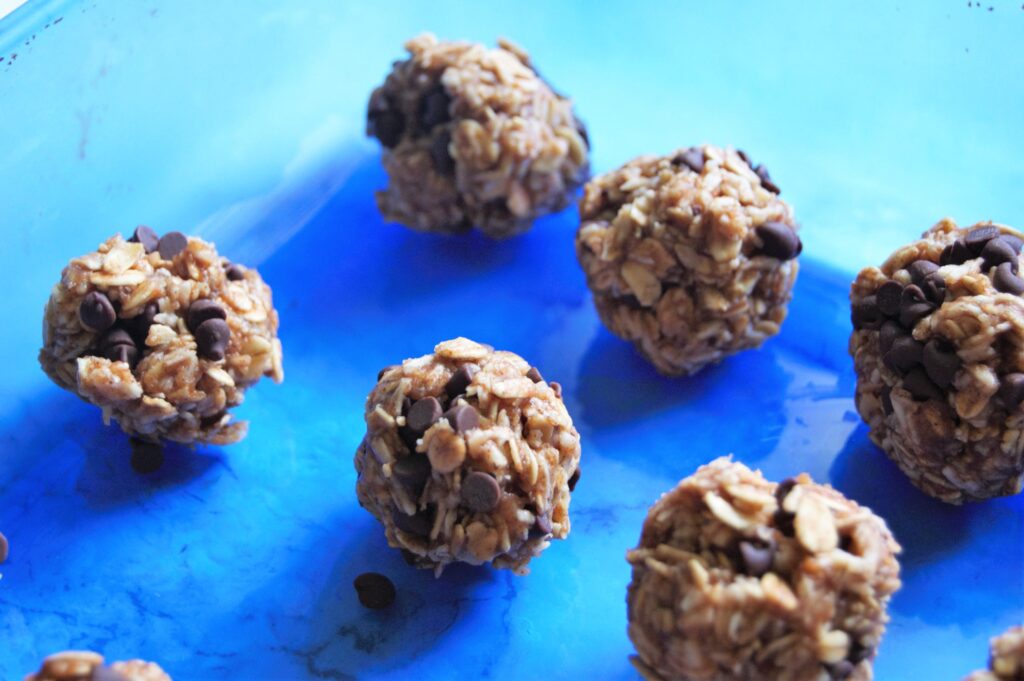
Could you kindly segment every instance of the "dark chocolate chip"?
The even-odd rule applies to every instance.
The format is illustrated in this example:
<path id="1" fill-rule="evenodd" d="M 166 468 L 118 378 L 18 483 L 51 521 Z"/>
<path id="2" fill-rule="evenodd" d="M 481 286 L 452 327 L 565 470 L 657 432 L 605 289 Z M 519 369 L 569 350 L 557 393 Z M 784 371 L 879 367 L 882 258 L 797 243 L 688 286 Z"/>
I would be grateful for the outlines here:
<path id="1" fill-rule="evenodd" d="M 1015 254 L 1020 252 L 1022 247 L 1024 244 L 1024 240 L 1012 235 L 1002 234 L 999 238 L 1012 248 Z"/>
<path id="2" fill-rule="evenodd" d="M 529 536 L 534 538 L 546 536 L 552 534 L 553 528 L 550 519 L 546 514 L 538 514 L 535 518 L 535 522 L 529 532 Z"/>
<path id="3" fill-rule="evenodd" d="M 440 175 L 447 176 L 453 175 L 456 167 L 454 159 L 449 150 L 451 139 L 450 131 L 444 130 L 435 137 L 430 145 L 430 155 L 436 170 Z"/>
<path id="4" fill-rule="evenodd" d="M 0 534 L 0 564 L 5 563 L 9 555 L 9 543 L 7 539 L 1 531 Z"/>
<path id="5" fill-rule="evenodd" d="M 112 303 L 106 295 L 98 291 L 91 291 L 81 302 L 79 308 L 79 318 L 84 327 L 93 332 L 101 332 L 111 327 L 116 320 L 117 314 Z"/>
<path id="6" fill-rule="evenodd" d="M 919 303 L 910 305 L 903 309 L 900 314 L 900 323 L 904 325 L 908 328 L 912 328 L 921 319 L 929 315 L 936 307 L 930 303 Z"/>
<path id="7" fill-rule="evenodd" d="M 772 566 L 775 553 L 775 547 L 771 545 L 767 545 L 759 542 L 741 541 L 739 545 L 740 554 L 743 561 L 745 574 L 755 577 L 760 577 L 769 571 Z"/>
<path id="8" fill-rule="evenodd" d="M 170 260 L 185 250 L 188 244 L 188 240 L 186 236 L 180 232 L 174 231 L 166 234 L 159 240 L 157 249 L 161 257 L 166 260 Z"/>
<path id="9" fill-rule="evenodd" d="M 133 367 L 138 359 L 138 350 L 134 345 L 122 344 L 118 344 L 106 348 L 103 352 L 102 356 L 111 361 L 116 362 L 123 362 Z"/>
<path id="10" fill-rule="evenodd" d="M 200 418 L 200 426 L 205 429 L 219 425 L 226 413 L 225 411 L 219 411 L 219 412 Z"/>
<path id="11" fill-rule="evenodd" d="M 146 253 L 150 253 L 158 249 L 159 238 L 155 231 L 149 227 L 144 225 L 139 225 L 135 230 L 129 242 L 141 243 L 144 247 Z"/>
<path id="12" fill-rule="evenodd" d="M 414 453 L 398 459 L 392 467 L 392 473 L 414 500 L 418 499 L 431 475 L 431 465 L 426 455 Z"/>
<path id="13" fill-rule="evenodd" d="M 393 369 L 398 368 L 398 365 L 389 365 L 384 367 L 377 373 L 377 378 L 378 383 L 384 375 L 384 374 Z"/>
<path id="14" fill-rule="evenodd" d="M 1024 294 L 1024 279 L 1015 274 L 1011 263 L 1003 263 L 997 267 L 992 277 L 993 284 L 998 291 L 1015 295 Z"/>
<path id="15" fill-rule="evenodd" d="M 115 670 L 111 666 L 101 665 L 93 668 L 88 681 L 131 681 L 129 677 Z"/>
<path id="16" fill-rule="evenodd" d="M 369 118 L 369 128 L 370 134 L 376 137 L 385 148 L 393 148 L 399 143 L 405 126 L 404 117 L 401 112 L 393 110 L 376 112 Z"/>
<path id="17" fill-rule="evenodd" d="M 885 415 L 891 415 L 893 412 L 893 404 L 891 398 L 891 388 L 887 385 L 883 385 L 880 395 L 882 405 Z"/>
<path id="18" fill-rule="evenodd" d="M 983 261 L 982 266 L 984 270 L 997 266 L 1003 263 L 1010 263 L 1016 267 L 1017 253 L 1011 245 L 1001 238 L 995 238 L 985 244 L 982 250 L 981 255 Z"/>
<path id="19" fill-rule="evenodd" d="M 472 405 L 461 403 L 454 406 L 444 414 L 449 423 L 456 432 L 463 433 L 479 427 L 480 421 L 479 412 Z"/>
<path id="20" fill-rule="evenodd" d="M 993 226 L 989 225 L 975 228 L 968 232 L 964 240 L 965 244 L 974 256 L 980 255 L 986 244 L 991 240 L 999 236 L 999 229 Z"/>
<path id="21" fill-rule="evenodd" d="M 930 302 L 938 306 L 945 302 L 946 284 L 944 279 L 940 273 L 936 272 L 927 276 L 920 283 L 920 287 L 926 298 Z"/>
<path id="22" fill-rule="evenodd" d="M 461 493 L 462 504 L 474 511 L 485 513 L 492 511 L 497 505 L 501 494 L 500 486 L 493 476 L 487 473 L 476 471 L 466 476 L 462 482 Z"/>
<path id="23" fill-rule="evenodd" d="M 526 377 L 535 383 L 541 382 L 544 380 L 540 372 L 536 367 L 531 367 L 527 373 L 526 372 Z"/>
<path id="24" fill-rule="evenodd" d="M 929 378 L 940 388 L 944 389 L 950 386 L 956 374 L 961 369 L 962 363 L 953 346 L 941 338 L 933 338 L 923 347 L 922 362 Z"/>
<path id="25" fill-rule="evenodd" d="M 135 343 L 130 333 L 125 329 L 118 327 L 114 327 L 102 336 L 98 345 L 101 350 L 105 350 L 118 345 L 126 345 L 133 346 Z"/>
<path id="26" fill-rule="evenodd" d="M 917 367 L 908 372 L 903 380 L 902 385 L 912 396 L 916 401 L 924 401 L 932 399 L 937 400 L 942 400 L 944 396 L 942 391 L 928 376 L 925 370 L 921 367 Z"/>
<path id="27" fill-rule="evenodd" d="M 131 466 L 137 473 L 144 474 L 154 473 L 161 468 L 164 462 L 164 447 L 161 443 L 135 438 L 130 438 L 131 454 Z"/>
<path id="28" fill-rule="evenodd" d="M 762 164 L 753 168 L 753 170 L 760 180 L 762 186 L 769 191 L 776 194 L 780 194 L 780 189 L 771 179 L 770 175 L 766 167 Z"/>
<path id="29" fill-rule="evenodd" d="M 937 271 L 939 266 L 929 260 L 917 260 L 909 264 L 906 268 L 912 279 L 913 283 L 920 285 L 924 278 Z"/>
<path id="30" fill-rule="evenodd" d="M 557 398 L 561 399 L 563 394 L 561 384 L 557 382 L 553 381 L 548 384 L 549 386 L 555 394 Z"/>
<path id="31" fill-rule="evenodd" d="M 147 336 L 150 328 L 153 323 L 155 315 L 159 313 L 159 308 L 156 302 L 150 302 L 145 306 L 141 312 L 134 317 L 128 319 L 124 319 L 121 323 L 131 335 L 137 346 L 144 347 Z"/>
<path id="32" fill-rule="evenodd" d="M 406 417 L 406 422 L 409 428 L 416 432 L 421 434 L 442 417 L 443 411 L 440 403 L 436 397 L 427 397 L 416 401 L 412 404 Z"/>
<path id="33" fill-rule="evenodd" d="M 464 365 L 455 371 L 445 386 L 446 393 L 450 398 L 454 398 L 466 391 L 478 369 L 471 365 Z"/>
<path id="34" fill-rule="evenodd" d="M 793 478 L 787 478 L 778 484 L 775 491 L 775 496 L 778 506 L 773 518 L 776 528 L 786 536 L 793 536 L 795 531 L 795 514 L 784 509 L 783 504 L 785 499 L 792 490 L 797 485 L 797 481 Z"/>
<path id="35" fill-rule="evenodd" d="M 237 264 L 230 264 L 225 269 L 226 278 L 230 281 L 239 281 L 245 279 L 245 269 Z"/>
<path id="36" fill-rule="evenodd" d="M 212 318 L 203 322 L 196 328 L 195 335 L 198 355 L 202 358 L 213 361 L 219 361 L 224 359 L 225 354 L 230 337 L 230 329 L 224 319 Z"/>
<path id="37" fill-rule="evenodd" d="M 850 677 L 854 670 L 854 665 L 850 662 L 846 660 L 842 660 L 835 663 L 825 665 L 826 668 L 832 681 L 844 681 Z"/>
<path id="38" fill-rule="evenodd" d="M 1011 373 L 1002 377 L 998 394 L 1004 403 L 1008 410 L 1014 410 L 1024 399 L 1024 373 Z"/>
<path id="39" fill-rule="evenodd" d="M 892 347 L 893 343 L 897 338 L 907 335 L 906 330 L 896 322 L 891 320 L 888 320 L 882 324 L 879 333 L 879 352 L 883 356 L 889 352 Z"/>
<path id="40" fill-rule="evenodd" d="M 918 365 L 921 364 L 924 345 L 909 335 L 905 335 L 895 339 L 890 350 L 885 357 L 886 363 L 901 372 L 906 372 Z"/>
<path id="41" fill-rule="evenodd" d="M 428 537 L 431 531 L 433 525 L 434 515 L 433 510 L 429 508 L 418 512 L 414 515 L 408 515 L 397 508 L 393 510 L 392 517 L 394 523 L 397 528 L 402 531 L 415 536 L 424 537 Z"/>
<path id="42" fill-rule="evenodd" d="M 963 240 L 958 240 L 944 248 L 940 257 L 940 265 L 959 265 L 973 258 L 972 253 Z"/>
<path id="43" fill-rule="evenodd" d="M 204 322 L 210 319 L 217 319 L 226 320 L 226 311 L 221 305 L 212 300 L 203 298 L 192 302 L 187 311 L 186 316 L 186 323 L 189 330 L 195 333 L 199 326 Z"/>
<path id="44" fill-rule="evenodd" d="M 702 148 L 694 147 L 678 154 L 671 160 L 674 165 L 684 165 L 693 171 L 699 174 L 703 171 L 705 164 L 704 153 Z"/>
<path id="45" fill-rule="evenodd" d="M 883 318 L 881 311 L 878 306 L 876 296 L 869 295 L 854 303 L 851 308 L 851 321 L 855 330 L 866 329 L 874 329 L 879 327 Z"/>
<path id="46" fill-rule="evenodd" d="M 875 294 L 878 307 L 881 312 L 888 316 L 898 316 L 903 285 L 897 281 L 891 280 L 881 285 L 878 289 Z"/>
<path id="47" fill-rule="evenodd" d="M 573 492 L 581 476 L 581 468 L 578 464 L 577 468 L 570 477 L 567 484 L 570 492 Z"/>
<path id="48" fill-rule="evenodd" d="M 873 657 L 875 653 L 874 647 L 861 645 L 860 641 L 854 638 L 851 641 L 847 659 L 854 665 L 858 664 L 862 661 Z"/>
<path id="49" fill-rule="evenodd" d="M 588 150 L 591 148 L 587 126 L 585 124 L 582 120 L 575 116 L 574 119 L 576 130 L 586 146 Z"/>
<path id="50" fill-rule="evenodd" d="M 752 162 L 749 156 L 743 150 L 737 149 L 736 151 L 738 156 L 749 166 L 752 166 Z"/>
<path id="51" fill-rule="evenodd" d="M 423 132 L 428 132 L 436 126 L 451 120 L 450 107 L 451 99 L 442 85 L 438 84 L 424 95 L 420 103 L 419 112 L 420 126 Z"/>
<path id="52" fill-rule="evenodd" d="M 390 579 L 380 573 L 370 572 L 358 575 L 353 582 L 360 603 L 365 607 L 371 609 L 383 609 L 392 605 L 396 598 L 396 588 Z"/>
<path id="53" fill-rule="evenodd" d="M 759 252 L 764 255 L 784 261 L 792 259 L 800 253 L 802 245 L 794 229 L 783 222 L 770 221 L 758 226 L 755 231 L 762 244 Z"/>

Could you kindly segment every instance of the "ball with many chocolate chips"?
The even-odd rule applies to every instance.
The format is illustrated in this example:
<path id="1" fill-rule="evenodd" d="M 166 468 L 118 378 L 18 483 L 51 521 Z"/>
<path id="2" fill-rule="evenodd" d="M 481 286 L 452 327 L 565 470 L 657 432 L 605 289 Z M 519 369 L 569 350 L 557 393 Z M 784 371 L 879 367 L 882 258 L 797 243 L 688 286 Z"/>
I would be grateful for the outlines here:
<path id="1" fill-rule="evenodd" d="M 156 664 L 138 659 L 105 664 L 103 656 L 90 651 L 66 651 L 46 657 L 38 671 L 25 677 L 24 681 L 172 681 L 171 677 Z"/>
<path id="2" fill-rule="evenodd" d="M 231 419 L 230 409 L 242 403 L 245 390 L 265 375 L 278 382 L 283 379 L 277 315 L 269 288 L 253 268 L 242 269 L 219 256 L 213 244 L 172 231 L 159 237 L 152 229 L 140 225 L 128 240 L 116 234 L 95 251 L 71 260 L 51 294 L 44 313 L 44 338 L 38 361 L 55 383 L 103 409 L 129 434 L 156 447 L 159 440 L 195 443 L 229 444 L 244 438 L 248 424 Z"/>
<path id="3" fill-rule="evenodd" d="M 734 352 L 758 346 L 777 332 L 785 319 L 802 247 L 789 206 L 778 197 L 779 188 L 771 182 L 764 165 L 754 165 L 743 152 L 708 145 L 683 149 L 662 157 L 641 157 L 587 183 L 580 208 L 581 224 L 576 237 L 576 252 L 601 319 L 613 333 L 631 342 L 663 375 L 692 374 Z"/>
<path id="4" fill-rule="evenodd" d="M 571 489 L 578 477 L 580 451 L 579 436 L 561 398 L 558 383 L 549 383 L 521 357 L 461 338 L 439 343 L 433 353 L 383 369 L 365 405 L 366 434 L 356 453 L 357 492 L 360 503 L 383 523 L 389 545 L 401 549 L 408 562 L 439 574 L 449 563 L 487 564 L 525 574 L 530 560 L 541 553 L 552 539 L 563 539 L 570 533 L 569 508 Z"/>
<path id="5" fill-rule="evenodd" d="M 964 679 L 964 681 L 1024 681 L 1024 626 L 1014 626 L 990 641 L 989 669 L 974 672 Z"/>
<path id="6" fill-rule="evenodd" d="M 503 40 L 496 49 L 465 42 L 441 42 L 427 33 L 405 43 L 410 58 L 396 63 L 384 84 L 372 93 L 367 112 L 367 134 L 379 140 L 390 185 L 376 196 L 383 216 L 417 230 L 451 234 L 477 227 L 488 236 L 500 238 L 526 231 L 537 217 L 566 208 L 575 190 L 589 175 L 589 142 L 585 127 L 573 114 L 572 101 L 556 92 L 538 75 L 525 51 Z"/>
<path id="7" fill-rule="evenodd" d="M 962 229 L 947 218 L 924 233 L 921 239 L 896 250 L 881 267 L 868 267 L 860 272 L 851 289 L 852 333 L 849 346 L 857 376 L 856 403 L 873 439 L 921 491 L 954 504 L 1019 493 L 1024 482 L 1024 405 L 1024 280 L 1020 276 L 1022 234 L 1008 227 L 984 222 Z"/>
<path id="8" fill-rule="evenodd" d="M 830 681 L 869 681 L 872 677 L 872 663 L 888 622 L 887 607 L 891 596 L 899 587 L 898 545 L 882 519 L 828 486 L 816 484 L 805 474 L 774 484 L 742 464 L 720 458 L 700 468 L 659 499 L 647 514 L 638 546 L 626 555 L 633 572 L 627 595 L 628 633 L 638 652 L 632 661 L 644 678 L 653 681 L 746 681 L 757 680 Z"/>

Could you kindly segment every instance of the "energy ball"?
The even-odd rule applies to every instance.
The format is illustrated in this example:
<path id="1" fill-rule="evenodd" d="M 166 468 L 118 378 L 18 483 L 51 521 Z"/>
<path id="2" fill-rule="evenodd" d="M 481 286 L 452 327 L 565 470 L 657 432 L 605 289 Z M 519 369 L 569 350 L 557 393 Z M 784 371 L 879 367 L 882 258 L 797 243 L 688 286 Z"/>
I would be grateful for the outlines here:
<path id="1" fill-rule="evenodd" d="M 399 222 L 415 230 L 451 234 L 467 231 L 475 225 L 488 237 L 502 238 L 526 231 L 537 217 L 563 209 L 589 174 L 589 142 L 585 126 L 574 116 L 570 99 L 554 91 L 535 70 L 526 51 L 504 40 L 494 49 L 468 42 L 441 42 L 426 33 L 405 43 L 411 57 L 396 63 L 382 86 L 373 91 L 367 113 L 367 134 L 378 139 L 383 148 L 383 163 L 391 181 L 387 189 L 377 193 L 378 204 L 386 219 Z"/>
<path id="2" fill-rule="evenodd" d="M 872 662 L 888 621 L 886 610 L 891 595 L 899 588 L 898 546 L 883 520 L 828 486 L 816 484 L 805 474 L 775 484 L 739 463 L 722 457 L 700 468 L 659 499 L 647 514 L 638 547 L 626 555 L 633 569 L 627 596 L 628 632 L 639 654 L 631 661 L 648 681 L 783 681 L 866 681 L 872 678 Z"/>
<path id="3" fill-rule="evenodd" d="M 1024 681 L 1024 626 L 1017 626 L 1009 629 L 998 637 L 992 639 L 990 643 L 990 653 L 989 670 L 977 671 L 966 677 L 963 681 Z"/>
<path id="4" fill-rule="evenodd" d="M 240 441 L 246 434 L 247 422 L 232 420 L 230 409 L 242 403 L 245 390 L 265 375 L 280 383 L 283 377 L 281 344 L 277 337 L 278 316 L 272 304 L 271 291 L 254 269 L 239 266 L 218 255 L 213 244 L 172 231 L 159 238 L 149 227 L 139 227 L 128 241 L 116 234 L 101 245 L 96 251 L 74 259 L 63 270 L 45 308 L 43 342 L 38 360 L 52 381 L 102 409 L 105 423 L 112 417 L 127 434 L 145 441 L 224 444 Z"/>
<path id="5" fill-rule="evenodd" d="M 580 438 L 562 401 L 560 385 L 544 381 L 538 370 L 514 353 L 499 351 L 460 337 L 436 345 L 434 353 L 383 369 L 365 405 L 366 434 L 355 455 L 359 503 L 383 523 L 389 545 L 401 549 L 409 564 L 434 570 L 438 576 L 449 563 L 489 564 L 526 574 L 528 562 L 547 548 L 551 539 L 565 539 L 571 530 L 568 512 L 571 494 L 579 477 Z"/>
<path id="6" fill-rule="evenodd" d="M 952 504 L 1020 493 L 1024 476 L 1024 304 L 1024 280 L 1020 275 L 1022 234 L 1008 227 L 985 222 L 963 229 L 946 218 L 924 233 L 921 239 L 895 251 L 881 267 L 868 267 L 859 273 L 851 289 L 853 331 L 849 346 L 857 375 L 856 406 L 870 429 L 870 436 L 922 492 Z"/>
<path id="7" fill-rule="evenodd" d="M 744 152 L 707 145 L 680 150 L 664 157 L 642 156 L 588 183 L 580 206 L 581 224 L 576 237 L 576 251 L 601 320 L 615 334 L 631 342 L 664 375 L 692 374 L 734 352 L 758 346 L 777 332 L 785 318 L 798 268 L 796 259 L 802 248 L 790 207 L 777 197 L 779 192 L 763 165 L 753 165 Z"/>
<path id="8" fill-rule="evenodd" d="M 23 681 L 172 681 L 171 677 L 155 663 L 138 660 L 123 661 L 105 665 L 103 657 L 97 653 L 85 651 L 67 651 L 46 657 L 38 673 L 27 675 Z"/>

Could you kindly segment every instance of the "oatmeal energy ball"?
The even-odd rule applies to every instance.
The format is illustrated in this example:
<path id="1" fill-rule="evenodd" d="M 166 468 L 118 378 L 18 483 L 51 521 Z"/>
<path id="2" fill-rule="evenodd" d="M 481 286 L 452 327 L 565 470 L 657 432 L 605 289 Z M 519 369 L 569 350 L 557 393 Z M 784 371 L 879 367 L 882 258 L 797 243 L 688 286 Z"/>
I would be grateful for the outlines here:
<path id="1" fill-rule="evenodd" d="M 84 651 L 67 651 L 46 657 L 38 673 L 27 675 L 23 681 L 172 681 L 171 677 L 162 670 L 157 664 L 140 660 L 132 660 L 105 665 L 103 656 L 95 653 Z"/>
<path id="2" fill-rule="evenodd" d="M 627 594 L 628 632 L 638 653 L 632 662 L 648 681 L 866 681 L 872 678 L 872 662 L 888 621 L 886 610 L 890 596 L 900 587 L 897 555 L 900 550 L 883 520 L 828 486 L 816 484 L 805 474 L 774 484 L 741 464 L 721 457 L 702 468 L 660 498 L 647 515 L 638 547 L 626 555 L 634 570 Z"/>
<path id="3" fill-rule="evenodd" d="M 963 681 L 1024 681 L 1024 625 L 1011 628 L 999 636 L 991 640 L 989 669 L 984 671 L 977 671 L 966 677 Z"/>
<path id="4" fill-rule="evenodd" d="M 796 258 L 803 248 L 789 206 L 778 198 L 779 191 L 763 165 L 753 165 L 743 152 L 706 145 L 682 150 L 664 157 L 641 157 L 588 183 L 580 207 L 581 225 L 576 238 L 576 250 L 600 317 L 613 333 L 631 342 L 664 375 L 692 374 L 734 352 L 758 346 L 780 329 L 798 270 Z"/>
<path id="5" fill-rule="evenodd" d="M 367 134 L 377 138 L 384 148 L 383 162 L 391 183 L 377 195 L 383 216 L 417 230 L 452 234 L 469 230 L 474 225 L 489 237 L 502 238 L 528 230 L 534 218 L 566 208 L 573 193 L 589 175 L 589 141 L 585 127 L 573 114 L 571 100 L 554 91 L 535 70 L 526 52 L 503 40 L 496 49 L 466 42 L 441 42 L 427 33 L 405 43 L 411 57 L 396 63 L 382 86 L 373 91 L 368 107 Z"/>
<path id="6" fill-rule="evenodd" d="M 547 547 L 551 538 L 564 539 L 571 531 L 568 510 L 571 493 L 579 477 L 580 438 L 561 399 L 560 385 L 544 381 L 538 370 L 514 353 L 499 351 L 463 338 L 438 343 L 433 353 L 383 369 L 366 403 L 367 432 L 355 455 L 358 501 L 384 524 L 388 544 L 401 550 L 409 563 L 440 573 L 447 564 L 459 561 L 476 565 L 487 563 L 525 575 L 528 562 Z"/>
<path id="7" fill-rule="evenodd" d="M 277 337 L 278 317 L 272 305 L 271 292 L 255 270 L 231 263 L 218 255 L 212 244 L 172 231 L 159 238 L 150 228 L 140 226 L 127 242 L 119 234 L 105 241 L 96 251 L 71 260 L 51 294 L 45 310 L 43 344 L 38 360 L 53 382 L 102 408 L 105 422 L 112 418 L 129 434 L 145 441 L 169 440 L 184 443 L 229 444 L 244 438 L 248 423 L 231 420 L 230 409 L 242 403 L 245 390 L 266 375 L 279 383 L 283 378 L 281 345 Z"/>
<path id="8" fill-rule="evenodd" d="M 984 222 L 964 229 L 946 218 L 923 234 L 921 239 L 897 250 L 881 266 L 862 269 L 851 288 L 853 330 L 849 346 L 857 374 L 856 406 L 870 429 L 870 436 L 923 492 L 952 504 L 1021 492 L 1024 475 L 1024 310 L 1024 281 L 1019 274 L 1023 235 L 1008 227 Z"/>

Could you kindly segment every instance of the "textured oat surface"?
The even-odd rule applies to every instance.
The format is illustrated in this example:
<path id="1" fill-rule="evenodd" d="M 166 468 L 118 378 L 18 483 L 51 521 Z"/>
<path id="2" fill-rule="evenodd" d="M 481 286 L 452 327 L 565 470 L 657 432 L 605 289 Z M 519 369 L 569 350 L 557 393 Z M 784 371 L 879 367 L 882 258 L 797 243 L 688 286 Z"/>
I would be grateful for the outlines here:
<path id="1" fill-rule="evenodd" d="M 418 230 L 446 233 L 463 232 L 475 226 L 490 237 L 506 237 L 528 229 L 536 217 L 564 208 L 589 173 L 588 142 L 584 126 L 573 114 L 571 100 L 555 93 L 536 72 L 524 50 L 502 41 L 496 49 L 464 42 L 441 42 L 427 33 L 406 43 L 410 58 L 396 63 L 383 85 L 372 93 L 368 113 L 368 133 L 378 138 L 384 147 L 383 162 L 390 179 L 388 188 L 378 193 L 378 204 L 385 217 Z"/>
<path id="2" fill-rule="evenodd" d="M 446 564 L 457 561 L 508 568 L 520 574 L 527 572 L 527 563 L 549 545 L 550 539 L 563 539 L 570 533 L 569 507 L 571 491 L 579 475 L 580 439 L 562 401 L 558 384 L 546 382 L 523 358 L 460 338 L 438 344 L 433 353 L 384 369 L 366 403 L 367 433 L 355 456 L 359 502 L 383 523 L 389 544 L 402 550 L 410 563 L 440 572 Z M 418 416 L 425 406 L 436 407 L 429 418 Z"/>
<path id="3" fill-rule="evenodd" d="M 831 488 L 813 483 L 805 474 L 776 485 L 741 464 L 722 458 L 702 467 L 661 498 L 648 512 L 638 547 L 627 554 L 634 573 L 627 594 L 629 633 L 638 653 L 633 663 L 645 678 L 653 680 L 718 681 L 822 681 L 846 679 L 861 681 L 872 678 L 872 661 L 888 620 L 886 609 L 891 594 L 899 587 L 898 547 L 883 520 Z"/>
<path id="4" fill-rule="evenodd" d="M 975 672 L 964 679 L 964 681 L 1024 681 L 1024 626 L 1017 626 L 992 639 L 990 645 L 989 669 Z"/>
<path id="5" fill-rule="evenodd" d="M 641 157 L 588 183 L 580 206 L 581 220 L 575 247 L 601 318 L 613 333 L 628 340 L 664 374 L 690 374 L 739 350 L 755 347 L 780 330 L 798 269 L 799 240 L 790 208 L 779 197 L 763 166 L 751 166 L 740 151 L 705 146 L 682 150 L 664 157 Z"/>
<path id="6" fill-rule="evenodd" d="M 131 660 L 104 665 L 104 658 L 100 655 L 86 651 L 67 651 L 47 657 L 37 672 L 26 676 L 24 681 L 172 681 L 171 677 L 164 672 L 157 664 L 140 660 Z"/>
<path id="7" fill-rule="evenodd" d="M 871 437 L 921 490 L 950 504 L 1019 493 L 1024 479 L 1024 411 L 1020 406 L 1024 393 L 1024 283 L 1015 273 L 1021 263 L 1019 233 L 1006 226 L 983 223 L 963 229 L 947 218 L 925 232 L 921 239 L 895 251 L 882 266 L 861 270 L 851 289 L 854 329 L 849 346 L 857 374 L 856 405 L 869 428 Z"/>
<path id="8" fill-rule="evenodd" d="M 283 379 L 281 344 L 276 336 L 278 320 L 269 289 L 255 270 L 231 264 L 218 255 L 213 245 L 193 237 L 173 257 L 165 258 L 159 251 L 116 235 L 100 245 L 96 251 L 69 261 L 45 308 L 43 346 L 39 354 L 40 364 L 53 381 L 103 409 L 104 420 L 115 419 L 126 433 L 149 440 L 162 439 L 185 443 L 229 444 L 246 436 L 247 422 L 231 421 L 230 409 L 242 403 L 245 390 L 265 375 L 278 382 Z M 204 356 L 187 320 L 191 304 L 204 299 L 219 310 L 230 335 L 219 349 L 223 357 Z M 97 298 L 116 315 L 110 328 L 91 329 L 83 319 L 84 305 Z M 132 355 L 118 357 L 109 350 L 126 348 Z"/>

